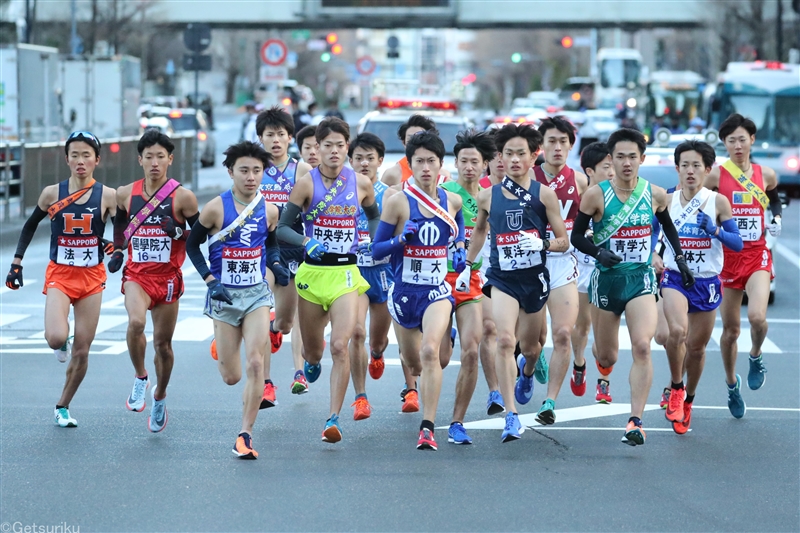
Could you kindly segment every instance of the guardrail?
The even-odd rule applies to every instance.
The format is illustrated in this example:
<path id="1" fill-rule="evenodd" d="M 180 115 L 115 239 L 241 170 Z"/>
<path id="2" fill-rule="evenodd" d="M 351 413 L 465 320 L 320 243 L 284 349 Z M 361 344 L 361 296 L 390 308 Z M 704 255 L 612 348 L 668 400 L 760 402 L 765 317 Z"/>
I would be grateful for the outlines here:
<path id="1" fill-rule="evenodd" d="M 7 222 L 13 217 L 25 218 L 29 210 L 34 208 L 44 187 L 57 183 L 69 177 L 69 170 L 65 163 L 64 147 L 65 141 L 60 142 L 34 143 L 7 142 L 0 143 L 0 206 L 3 212 L 3 220 Z M 138 136 L 102 139 L 100 162 L 94 173 L 95 179 L 107 186 L 115 188 L 142 178 L 143 172 L 138 162 Z M 170 177 L 197 190 L 197 177 L 193 163 L 196 139 L 194 132 L 170 136 L 175 145 L 173 162 L 168 173 Z"/>

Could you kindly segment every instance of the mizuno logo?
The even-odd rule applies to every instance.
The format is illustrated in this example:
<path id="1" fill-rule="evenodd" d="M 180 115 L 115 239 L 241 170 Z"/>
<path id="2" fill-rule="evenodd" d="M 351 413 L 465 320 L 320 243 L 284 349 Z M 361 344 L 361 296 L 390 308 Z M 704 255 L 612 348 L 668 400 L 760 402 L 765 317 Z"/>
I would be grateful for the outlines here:
<path id="1" fill-rule="evenodd" d="M 169 207 L 170 205 L 169 203 L 166 203 L 162 204 L 158 207 L 163 209 Z"/>
<path id="2" fill-rule="evenodd" d="M 92 212 L 98 209 L 96 208 L 98 207 L 91 208 L 87 207 L 86 210 L 90 212 Z"/>

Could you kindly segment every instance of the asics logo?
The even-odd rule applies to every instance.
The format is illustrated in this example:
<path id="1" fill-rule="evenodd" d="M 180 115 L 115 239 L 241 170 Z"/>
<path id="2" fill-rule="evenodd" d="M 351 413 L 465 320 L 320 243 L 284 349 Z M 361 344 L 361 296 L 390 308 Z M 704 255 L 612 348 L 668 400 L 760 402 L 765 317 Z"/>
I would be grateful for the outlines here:
<path id="1" fill-rule="evenodd" d="M 353 198 L 354 194 L 354 192 L 349 193 L 346 197 L 346 200 L 349 200 Z"/>

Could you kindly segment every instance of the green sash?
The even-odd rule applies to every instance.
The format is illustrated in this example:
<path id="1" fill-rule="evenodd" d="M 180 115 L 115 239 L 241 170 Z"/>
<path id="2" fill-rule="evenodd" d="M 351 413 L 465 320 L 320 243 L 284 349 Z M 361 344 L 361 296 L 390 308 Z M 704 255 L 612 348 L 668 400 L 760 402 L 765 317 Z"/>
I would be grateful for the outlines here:
<path id="1" fill-rule="evenodd" d="M 602 231 L 595 233 L 594 238 L 595 244 L 600 245 L 607 241 L 615 233 L 621 228 L 631 214 L 642 200 L 647 183 L 643 178 L 639 177 L 637 185 L 626 202 L 620 210 L 610 218 L 609 222 L 603 227 Z"/>

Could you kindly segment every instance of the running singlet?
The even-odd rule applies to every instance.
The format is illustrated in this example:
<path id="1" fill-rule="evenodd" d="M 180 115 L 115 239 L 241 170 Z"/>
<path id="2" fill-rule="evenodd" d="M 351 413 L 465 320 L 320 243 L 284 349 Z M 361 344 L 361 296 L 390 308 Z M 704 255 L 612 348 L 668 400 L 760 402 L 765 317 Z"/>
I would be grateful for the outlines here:
<path id="1" fill-rule="evenodd" d="M 561 216 L 565 223 L 567 234 L 568 242 L 570 242 L 575 219 L 578 213 L 581 199 L 575 179 L 575 171 L 565 165 L 558 176 L 551 181 L 548 180 L 541 166 L 536 166 L 534 169 L 534 174 L 538 182 L 554 191 L 558 197 Z M 562 256 L 570 253 L 573 249 L 571 244 L 566 252 L 546 252 L 550 255 L 557 256 Z M 555 238 L 550 225 L 548 223 L 547 230 L 547 237 L 549 241 Z"/>
<path id="2" fill-rule="evenodd" d="M 454 181 L 448 181 L 440 185 L 445 190 L 458 194 L 462 199 L 462 211 L 464 223 L 466 239 L 465 244 L 465 250 L 468 250 L 471 238 L 478 215 L 478 206 L 476 198 L 472 196 L 460 185 Z M 448 248 L 448 272 L 454 272 L 452 265 L 452 259 L 456 248 L 454 240 Z M 483 260 L 482 256 L 478 256 L 472 266 L 472 270 L 480 270 Z"/>
<path id="3" fill-rule="evenodd" d="M 279 170 L 277 166 L 273 165 L 265 169 L 259 189 L 265 200 L 277 206 L 279 210 L 279 216 L 287 202 L 296 180 L 296 174 L 298 162 L 294 159 L 290 159 L 283 171 Z M 302 222 L 296 221 L 292 228 L 295 232 L 302 233 Z M 281 240 L 281 248 L 302 248 L 283 243 Z"/>
<path id="4" fill-rule="evenodd" d="M 688 221 L 681 226 L 678 231 L 682 250 L 687 264 L 694 273 L 702 278 L 715 277 L 721 273 L 723 265 L 723 250 L 721 242 L 703 232 L 696 223 L 697 215 L 701 210 L 709 216 L 713 222 L 717 223 L 716 201 L 716 193 L 711 191 L 704 205 L 688 218 Z M 680 193 L 673 193 L 670 208 L 670 215 L 673 220 L 677 220 L 685 208 L 681 204 Z M 670 246 L 666 246 L 664 252 L 664 263 L 666 267 L 676 272 L 680 271 L 675 261 L 674 254 Z"/>
<path id="5" fill-rule="evenodd" d="M 756 248 L 762 248 L 766 246 L 765 231 L 765 211 L 754 195 L 746 190 L 724 167 L 719 166 L 720 174 L 718 192 L 726 197 L 731 203 L 733 217 L 736 222 L 744 244 L 743 251 Z M 750 179 L 756 186 L 765 191 L 761 165 L 752 164 L 752 175 Z"/>
<path id="6" fill-rule="evenodd" d="M 374 260 L 371 255 L 366 255 L 358 254 L 357 263 L 358 267 L 370 267 L 389 263 L 390 259 L 389 257 L 379 260 Z M 370 239 L 367 218 L 362 209 L 359 209 L 359 216 L 357 224 L 359 241 L 363 239 Z M 373 184 L 375 194 L 375 198 L 378 209 L 382 212 L 382 203 L 384 193 L 389 187 L 377 179 Z"/>
<path id="7" fill-rule="evenodd" d="M 219 280 L 226 287 L 239 288 L 252 286 L 263 282 L 266 269 L 266 240 L 269 233 L 265 202 L 260 202 L 250 215 L 230 233 L 220 236 L 209 248 L 210 269 L 213 276 Z M 221 193 L 224 217 L 221 227 L 226 228 L 237 219 L 236 203 L 230 190 Z"/>
<path id="8" fill-rule="evenodd" d="M 89 199 L 85 204 L 73 203 L 59 211 L 51 220 L 50 260 L 58 264 L 79 267 L 92 267 L 98 265 L 103 260 L 103 247 L 100 240 L 105 230 L 105 223 L 102 218 L 102 203 L 103 186 L 100 182 L 96 182 L 91 188 Z M 69 190 L 69 179 L 58 183 L 58 200 L 63 199 L 70 195 Z"/>
<path id="9" fill-rule="evenodd" d="M 310 206 L 310 210 L 322 202 L 327 204 L 324 211 L 310 221 L 305 218 L 308 213 L 303 213 L 303 222 L 306 236 L 317 240 L 322 243 L 327 253 L 340 255 L 351 254 L 356 254 L 358 245 L 357 232 L 357 223 L 361 209 L 358 195 L 357 176 L 351 168 L 344 167 L 331 188 L 335 187 L 340 178 L 344 179 L 344 186 L 336 191 L 335 197 L 324 184 L 319 169 L 312 169 L 311 174 L 313 181 L 313 194 Z"/>
<path id="10" fill-rule="evenodd" d="M 428 217 L 422 214 L 417 201 L 408 197 L 409 207 L 409 220 L 416 220 L 419 224 L 419 230 L 408 240 L 403 248 L 395 251 L 391 254 L 391 261 L 395 283 L 399 285 L 401 291 L 406 289 L 419 290 L 429 290 L 442 286 L 446 287 L 445 295 L 450 293 L 450 285 L 445 282 L 447 271 L 447 252 L 451 234 L 451 230 L 447 223 L 436 216 Z M 444 210 L 448 211 L 447 193 L 437 188 L 438 200 Z"/>
<path id="11" fill-rule="evenodd" d="M 613 216 L 623 208 L 624 203 L 618 199 L 609 181 L 605 181 L 598 184 L 604 195 L 604 212 L 601 220 L 594 223 L 594 236 L 595 244 L 603 248 L 609 249 L 617 255 L 622 258 L 622 262 L 609 269 L 597 261 L 596 266 L 600 271 L 616 271 L 637 269 L 641 264 L 651 264 L 651 238 L 653 213 L 650 183 L 638 176 L 638 180 L 645 181 L 645 186 L 641 200 L 623 223 L 608 240 L 603 243 L 597 243 L 597 237 Z"/>
<path id="12" fill-rule="evenodd" d="M 547 225 L 546 209 L 539 198 L 541 184 L 531 179 L 529 192 L 533 198 L 527 206 L 518 199 L 509 199 L 504 195 L 502 184 L 493 185 L 489 218 L 491 247 L 490 258 L 490 268 L 496 276 L 501 271 L 519 271 L 545 264 L 546 251 L 535 252 L 522 250 L 519 244 L 520 231 L 532 233 L 540 238 L 544 238 Z"/>
<path id="13" fill-rule="evenodd" d="M 162 229 L 160 224 L 163 218 L 167 216 L 171 217 L 177 227 L 185 228 L 185 224 L 178 224 L 173 209 L 176 190 L 168 197 L 149 215 L 132 236 L 128 245 L 128 256 L 125 267 L 126 276 L 137 275 L 151 275 L 166 276 L 174 274 L 175 270 L 180 269 L 185 259 L 185 241 L 172 239 Z M 143 185 L 145 180 L 138 180 L 133 183 L 128 209 L 131 219 L 151 199 L 144 196 Z"/>

